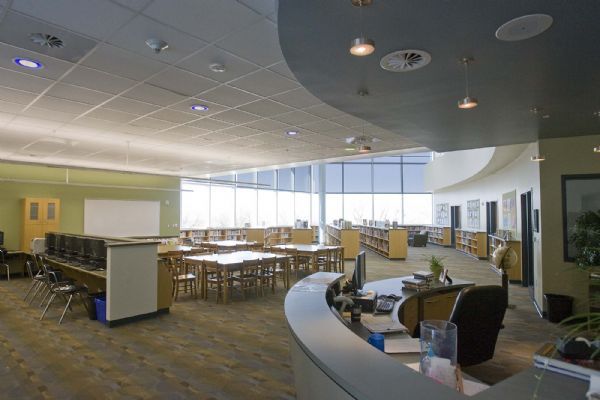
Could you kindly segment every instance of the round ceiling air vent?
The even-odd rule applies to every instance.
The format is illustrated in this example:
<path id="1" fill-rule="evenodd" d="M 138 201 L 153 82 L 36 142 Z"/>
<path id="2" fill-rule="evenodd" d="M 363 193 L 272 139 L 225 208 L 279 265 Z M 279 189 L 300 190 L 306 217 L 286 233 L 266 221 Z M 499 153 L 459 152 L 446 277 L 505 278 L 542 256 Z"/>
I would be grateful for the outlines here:
<path id="1" fill-rule="evenodd" d="M 55 36 L 47 34 L 41 33 L 33 33 L 28 36 L 32 42 L 44 47 L 55 48 L 64 48 L 64 42 L 59 38 Z"/>
<path id="2" fill-rule="evenodd" d="M 498 28 L 495 34 L 496 38 L 502 41 L 518 41 L 528 39 L 538 35 L 550 28 L 553 22 L 553 18 L 549 15 L 543 14 L 531 14 L 512 19 Z"/>
<path id="3" fill-rule="evenodd" d="M 431 60 L 431 55 L 423 50 L 400 50 L 389 53 L 380 59 L 380 66 L 385 70 L 393 72 L 410 72 L 421 68 L 429 64 Z"/>

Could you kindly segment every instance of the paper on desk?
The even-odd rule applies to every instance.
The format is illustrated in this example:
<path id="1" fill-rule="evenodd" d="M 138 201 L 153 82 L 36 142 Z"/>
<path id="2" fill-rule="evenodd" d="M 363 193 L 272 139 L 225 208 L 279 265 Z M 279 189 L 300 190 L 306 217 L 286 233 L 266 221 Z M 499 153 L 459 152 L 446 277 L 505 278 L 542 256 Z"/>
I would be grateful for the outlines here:
<path id="1" fill-rule="evenodd" d="M 472 396 L 481 392 L 489 388 L 489 385 L 473 380 L 473 378 L 463 372 L 463 391 L 465 395 Z M 408 363 L 410 364 L 404 364 L 419 373 L 419 363 Z"/>
<path id="2" fill-rule="evenodd" d="M 420 353 L 420 341 L 417 337 L 417 339 L 402 337 L 390 337 L 386 336 L 384 341 L 385 349 L 385 353 Z"/>
<path id="3" fill-rule="evenodd" d="M 361 321 L 362 325 L 366 327 L 370 332 L 375 333 L 405 332 L 409 331 L 404 325 L 397 321 L 392 320 L 389 315 L 383 315 L 375 316 L 377 315 L 362 314 Z"/>

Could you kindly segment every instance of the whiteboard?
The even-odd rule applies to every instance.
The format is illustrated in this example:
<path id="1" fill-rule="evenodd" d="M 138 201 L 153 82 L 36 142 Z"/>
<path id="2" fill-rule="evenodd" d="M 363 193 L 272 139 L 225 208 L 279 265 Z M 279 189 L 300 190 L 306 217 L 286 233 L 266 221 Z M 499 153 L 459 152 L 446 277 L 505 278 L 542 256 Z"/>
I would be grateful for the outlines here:
<path id="1" fill-rule="evenodd" d="M 158 236 L 160 232 L 160 201 L 154 201 L 110 200 L 102 199 L 85 199 L 84 204 L 84 234 L 91 235 L 123 237 L 130 236 Z"/>

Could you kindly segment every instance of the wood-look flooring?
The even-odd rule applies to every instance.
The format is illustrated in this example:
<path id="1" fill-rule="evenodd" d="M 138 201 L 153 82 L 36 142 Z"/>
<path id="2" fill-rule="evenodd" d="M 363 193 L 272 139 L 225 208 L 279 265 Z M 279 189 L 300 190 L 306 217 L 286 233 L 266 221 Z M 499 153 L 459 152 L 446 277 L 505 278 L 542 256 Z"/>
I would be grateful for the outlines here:
<path id="1" fill-rule="evenodd" d="M 30 306 L 21 300 L 30 281 L 25 279 L 0 280 L 0 398 L 14 399 L 105 399 L 159 399 L 295 399 L 293 375 L 288 352 L 288 335 L 283 309 L 285 292 L 280 284 L 276 293 L 258 297 L 251 296 L 244 301 L 236 297 L 230 305 L 215 304 L 214 300 L 195 300 L 183 293 L 168 315 L 111 329 L 88 319 L 82 305 L 76 304 L 60 327 L 57 323 L 62 308 L 60 304 L 52 308 L 44 321 L 38 321 L 41 310 L 36 306 Z M 494 359 L 467 371 L 471 375 L 491 384 L 531 366 L 531 354 L 544 342 L 553 339 L 558 333 L 556 326 L 538 317 L 526 289 L 511 284 L 510 301 L 517 309 L 507 311 L 504 328 L 500 334 Z M 479 284 L 500 284 L 500 277 L 490 270 L 486 262 L 473 259 L 454 250 L 431 245 L 425 248 L 410 248 L 407 261 L 389 261 L 369 251 L 367 259 L 368 281 L 410 274 L 414 270 L 427 269 L 426 256 L 434 254 L 442 257 L 452 276 L 473 281 Z M 347 273 L 351 275 L 353 262 L 347 261 Z"/>

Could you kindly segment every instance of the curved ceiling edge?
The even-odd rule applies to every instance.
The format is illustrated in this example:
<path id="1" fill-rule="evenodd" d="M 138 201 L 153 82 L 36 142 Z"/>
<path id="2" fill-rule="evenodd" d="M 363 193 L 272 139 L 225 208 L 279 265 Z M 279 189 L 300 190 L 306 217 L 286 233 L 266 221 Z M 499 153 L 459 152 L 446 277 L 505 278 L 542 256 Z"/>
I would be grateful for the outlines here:
<path id="1" fill-rule="evenodd" d="M 347 0 L 279 0 L 278 28 L 281 48 L 289 68 L 304 87 L 327 104 L 438 152 L 533 142 L 541 138 L 559 137 L 592 134 L 598 126 L 591 113 L 599 106 L 591 88 L 600 83 L 596 70 L 600 69 L 600 57 L 591 51 L 600 40 L 600 24 L 596 23 L 595 16 L 600 14 L 600 2 L 586 2 L 579 8 L 568 7 L 563 0 L 544 0 L 488 2 L 483 5 L 475 0 L 459 2 L 387 1 L 375 0 L 372 5 L 363 9 L 362 25 L 364 34 L 375 41 L 376 51 L 368 57 L 355 57 L 349 54 L 350 41 L 361 34 L 360 11 Z M 553 16 L 555 24 L 540 36 L 517 42 L 502 42 L 494 37 L 497 27 L 516 16 L 528 14 L 533 11 Z M 421 49 L 431 54 L 431 62 L 421 69 L 406 73 L 392 73 L 379 68 L 379 61 L 386 53 L 402 49 Z M 470 95 L 479 98 L 479 106 L 469 110 L 458 110 L 457 101 L 465 96 L 465 75 L 459 60 L 466 55 L 475 59 L 469 68 Z M 543 115 L 530 112 L 533 105 L 544 110 Z M 369 91 L 367 96 L 357 95 L 360 90 Z M 578 60 L 576 68 L 570 60 Z M 574 22 L 580 28 L 572 30 Z"/>

